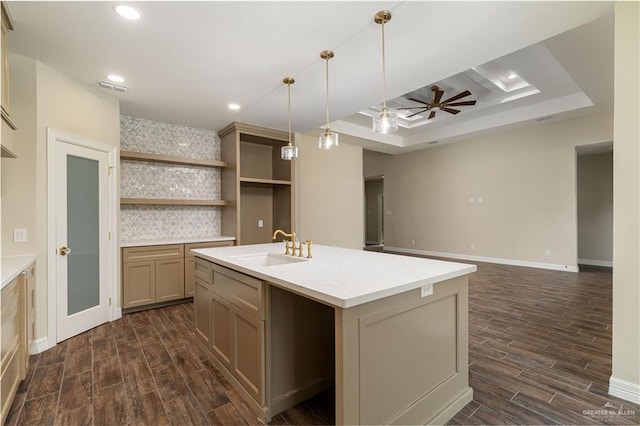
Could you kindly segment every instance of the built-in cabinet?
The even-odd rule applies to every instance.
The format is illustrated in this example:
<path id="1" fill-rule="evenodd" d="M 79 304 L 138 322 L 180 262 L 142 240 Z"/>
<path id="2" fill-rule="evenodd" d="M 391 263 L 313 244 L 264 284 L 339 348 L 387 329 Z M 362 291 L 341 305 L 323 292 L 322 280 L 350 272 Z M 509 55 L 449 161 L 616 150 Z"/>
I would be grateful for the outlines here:
<path id="1" fill-rule="evenodd" d="M 265 406 L 266 361 L 265 338 L 266 286 L 261 280 L 197 258 L 196 265 L 195 332 L 199 341 L 210 350 L 229 375 L 242 386 L 243 390 L 259 406 Z"/>
<path id="2" fill-rule="evenodd" d="M 280 159 L 280 148 L 288 143 L 288 133 L 271 129 L 235 122 L 218 132 L 221 139 L 221 157 L 227 164 L 236 166 L 222 170 L 222 198 L 229 202 L 229 206 L 222 210 L 222 234 L 227 235 L 236 235 L 237 244 L 251 244 L 272 242 L 272 233 L 277 229 L 282 229 L 288 232 L 293 230 L 294 163 L 289 161 Z"/>
<path id="3" fill-rule="evenodd" d="M 0 424 L 4 424 L 20 381 L 24 379 L 29 365 L 29 350 L 34 340 L 35 314 L 35 273 L 35 262 L 18 275 L 1 290 L 1 318 L 0 367 L 1 371 L 0 386 L 0 399 L 1 415 Z"/>
<path id="4" fill-rule="evenodd" d="M 2 36 L 0 73 L 1 75 L 1 96 L 0 100 L 2 123 L 1 152 L 1 157 L 15 158 L 14 149 L 14 136 L 13 131 L 17 129 L 16 125 L 11 118 L 10 111 L 9 69 L 8 62 L 8 41 L 9 31 L 13 30 L 13 21 L 7 3 L 3 0 L 1 3 L 1 28 Z"/>
<path id="5" fill-rule="evenodd" d="M 213 242 L 127 247 L 122 249 L 122 309 L 136 308 L 193 297 L 195 291 L 194 270 L 194 259 L 190 249 L 233 245 L 233 241 Z"/>
<path id="6" fill-rule="evenodd" d="M 196 257 L 195 262 L 196 293 L 194 302 L 195 308 L 195 334 L 202 347 L 209 351 L 212 360 L 251 408 L 260 421 L 267 421 L 273 416 L 331 386 L 334 374 L 334 345 L 333 324 L 334 312 L 332 308 L 279 289 L 260 279 Z"/>

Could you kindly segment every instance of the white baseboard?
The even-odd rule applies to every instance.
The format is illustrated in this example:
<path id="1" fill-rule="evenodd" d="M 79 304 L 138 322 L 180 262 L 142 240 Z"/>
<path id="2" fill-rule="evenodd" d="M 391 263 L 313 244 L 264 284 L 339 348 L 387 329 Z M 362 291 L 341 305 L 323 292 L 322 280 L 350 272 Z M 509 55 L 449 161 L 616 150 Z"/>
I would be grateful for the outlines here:
<path id="1" fill-rule="evenodd" d="M 29 348 L 29 353 L 32 354 L 37 354 L 45 351 L 51 347 L 50 345 L 49 347 L 48 337 L 44 337 L 39 339 L 34 340 L 32 344 L 31 348 Z"/>
<path id="2" fill-rule="evenodd" d="M 611 261 L 602 260 L 584 259 L 578 259 L 578 264 L 593 266 L 604 267 L 608 267 L 612 268 L 613 266 L 613 262 Z"/>
<path id="3" fill-rule="evenodd" d="M 552 270 L 572 272 L 578 272 L 578 265 L 568 265 L 545 263 L 527 261 L 511 259 L 505 259 L 490 257 L 476 256 L 463 254 L 451 253 L 437 252 L 405 248 L 385 246 L 383 251 L 395 251 L 403 253 L 424 255 L 429 256 L 440 257 L 471 261 L 510 265 Z"/>
<path id="4" fill-rule="evenodd" d="M 636 404 L 640 404 L 640 384 L 633 383 L 623 380 L 611 376 L 609 383 L 609 394 L 616 397 L 632 402 Z"/>

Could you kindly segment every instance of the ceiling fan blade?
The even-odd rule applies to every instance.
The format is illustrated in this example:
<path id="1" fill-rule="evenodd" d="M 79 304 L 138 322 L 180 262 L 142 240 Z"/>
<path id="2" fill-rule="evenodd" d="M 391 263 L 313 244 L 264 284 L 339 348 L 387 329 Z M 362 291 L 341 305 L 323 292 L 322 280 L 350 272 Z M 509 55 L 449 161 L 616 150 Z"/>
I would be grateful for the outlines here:
<path id="1" fill-rule="evenodd" d="M 472 93 L 467 90 L 465 90 L 465 91 L 446 100 L 442 102 L 443 104 L 447 103 L 452 102 L 470 95 Z"/>
<path id="2" fill-rule="evenodd" d="M 438 89 L 438 90 L 435 91 L 435 95 L 434 100 L 436 106 L 440 101 L 444 93 L 444 91 Z"/>
<path id="3" fill-rule="evenodd" d="M 409 118 L 419 114 L 427 111 L 427 109 L 422 110 L 424 111 L 419 111 L 412 114 L 406 117 L 407 118 Z"/>
<path id="4" fill-rule="evenodd" d="M 430 109 L 430 106 L 421 106 L 417 107 L 406 107 L 398 108 L 398 110 L 402 110 L 417 109 Z"/>
<path id="5" fill-rule="evenodd" d="M 464 101 L 451 103 L 447 103 L 443 106 L 459 106 L 470 105 L 474 105 L 476 104 L 476 100 L 472 100 L 474 101 Z"/>
<path id="6" fill-rule="evenodd" d="M 442 106 L 441 105 L 440 109 L 454 115 L 459 113 L 461 111 L 459 110 L 453 109 Z"/>
<path id="7" fill-rule="evenodd" d="M 416 102 L 421 103 L 425 105 L 429 105 L 429 103 L 428 102 L 424 102 L 424 101 L 413 98 L 406 98 L 409 100 Z"/>
<path id="8" fill-rule="evenodd" d="M 436 113 L 435 109 L 434 111 L 433 109 L 429 115 L 428 119 L 433 119 L 435 117 Z"/>

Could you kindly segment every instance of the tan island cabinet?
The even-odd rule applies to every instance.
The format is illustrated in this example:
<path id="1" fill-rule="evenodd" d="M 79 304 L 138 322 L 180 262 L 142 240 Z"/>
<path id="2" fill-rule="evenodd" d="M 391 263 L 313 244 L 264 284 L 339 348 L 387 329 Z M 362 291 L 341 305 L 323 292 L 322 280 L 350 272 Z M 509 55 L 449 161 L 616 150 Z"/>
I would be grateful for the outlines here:
<path id="1" fill-rule="evenodd" d="M 314 258 L 307 261 L 283 258 L 278 244 L 260 244 L 196 251 L 196 282 L 205 289 L 195 295 L 196 333 L 214 363 L 253 411 L 257 422 L 268 422 L 275 415 L 325 390 L 335 387 L 335 424 L 444 424 L 472 399 L 473 392 L 468 383 L 468 274 L 475 271 L 475 265 L 454 263 L 314 245 Z"/>

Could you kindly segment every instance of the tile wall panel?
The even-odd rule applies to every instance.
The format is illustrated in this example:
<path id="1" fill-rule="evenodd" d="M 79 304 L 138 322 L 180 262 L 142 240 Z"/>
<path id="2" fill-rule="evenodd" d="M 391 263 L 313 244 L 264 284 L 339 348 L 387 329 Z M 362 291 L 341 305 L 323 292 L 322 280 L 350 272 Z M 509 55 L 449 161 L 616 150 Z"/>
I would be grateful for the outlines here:
<path id="1" fill-rule="evenodd" d="M 131 242 L 146 240 L 171 239 L 212 237 L 220 235 L 220 207 L 196 206 L 134 205 L 121 205 L 121 240 Z"/>
<path id="2" fill-rule="evenodd" d="M 176 165 L 153 162 L 122 160 L 120 164 L 121 190 L 122 198 L 212 199 L 220 199 L 220 170 L 216 168 Z M 132 242 L 146 240 L 211 237 L 221 235 L 221 207 L 197 206 L 121 205 L 121 241 Z M 220 160 L 220 146 L 217 132 L 213 131 L 125 116 L 121 116 L 121 150 L 150 153 L 197 159 Z"/>

